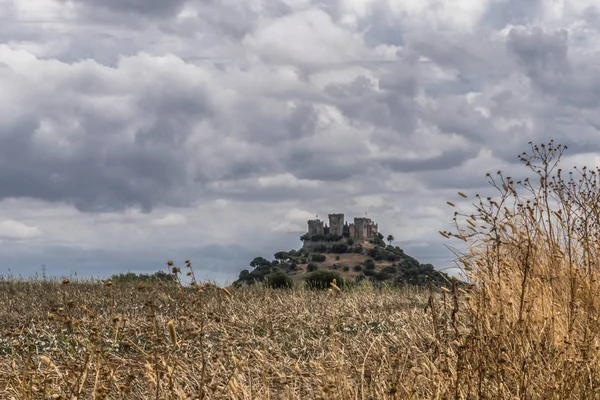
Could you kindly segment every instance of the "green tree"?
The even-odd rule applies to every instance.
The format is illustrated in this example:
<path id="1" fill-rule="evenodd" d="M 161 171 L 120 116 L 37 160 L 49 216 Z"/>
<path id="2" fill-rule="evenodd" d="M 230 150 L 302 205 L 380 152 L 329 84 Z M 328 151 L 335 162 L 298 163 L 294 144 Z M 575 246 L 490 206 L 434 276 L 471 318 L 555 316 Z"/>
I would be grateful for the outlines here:
<path id="1" fill-rule="evenodd" d="M 326 261 L 326 256 L 323 254 L 312 254 L 311 257 L 311 261 L 318 262 L 322 262 Z"/>
<path id="2" fill-rule="evenodd" d="M 260 267 L 263 266 L 269 266 L 271 263 L 269 261 L 262 257 L 257 257 L 252 261 L 251 261 L 249 265 L 254 268 Z"/>
<path id="3" fill-rule="evenodd" d="M 393 235 L 389 234 L 387 237 L 387 242 L 388 240 L 390 247 L 392 244 L 392 243 L 395 239 Z"/>
<path id="4" fill-rule="evenodd" d="M 275 259 L 280 261 L 282 262 L 290 258 L 290 254 L 288 252 L 282 251 L 280 251 L 276 253 L 275 252 L 274 257 Z"/>

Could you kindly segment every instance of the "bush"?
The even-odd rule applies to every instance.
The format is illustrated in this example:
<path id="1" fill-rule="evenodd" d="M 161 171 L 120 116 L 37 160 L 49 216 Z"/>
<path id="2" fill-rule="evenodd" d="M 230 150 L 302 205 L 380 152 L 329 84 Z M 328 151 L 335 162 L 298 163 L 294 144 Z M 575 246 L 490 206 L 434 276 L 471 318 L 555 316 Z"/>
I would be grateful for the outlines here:
<path id="1" fill-rule="evenodd" d="M 318 268 L 318 266 L 317 265 L 313 263 L 309 263 L 307 267 L 307 271 L 312 272 L 312 271 L 316 271 Z"/>
<path id="2" fill-rule="evenodd" d="M 373 276 L 375 280 L 379 281 L 383 281 L 389 279 L 390 277 L 388 274 L 382 271 L 375 273 Z"/>
<path id="3" fill-rule="evenodd" d="M 367 259 L 364 264 L 366 269 L 369 270 L 373 270 L 375 269 L 375 265 L 374 260 L 370 259 Z"/>
<path id="4" fill-rule="evenodd" d="M 340 244 L 334 244 L 332 247 L 332 251 L 333 253 L 342 254 L 346 253 L 348 251 L 348 247 L 347 245 L 343 243 L 338 243 Z"/>
<path id="5" fill-rule="evenodd" d="M 360 272 L 362 270 L 362 266 L 360 265 L 355 265 L 353 268 L 354 271 L 356 272 Z"/>
<path id="6" fill-rule="evenodd" d="M 397 270 L 396 266 L 387 266 L 382 269 L 382 272 L 395 275 L 397 272 Z"/>
<path id="7" fill-rule="evenodd" d="M 343 280 L 338 273 L 333 271 L 327 270 L 320 270 L 310 274 L 305 280 L 309 288 L 314 289 L 327 289 L 331 287 L 330 284 L 335 278 L 338 287 L 342 287 L 344 284 Z"/>
<path id="8" fill-rule="evenodd" d="M 279 271 L 265 277 L 265 286 L 275 289 L 288 289 L 293 286 L 293 282 L 291 278 L 283 272 Z"/>
<path id="9" fill-rule="evenodd" d="M 343 269 L 344 272 L 348 272 L 349 271 L 349 267 L 348 266 L 344 266 Z"/>
<path id="10" fill-rule="evenodd" d="M 316 262 L 323 262 L 326 260 L 326 256 L 323 254 L 312 254 L 311 257 L 311 261 Z"/>
<path id="11" fill-rule="evenodd" d="M 176 282 L 175 275 L 163 271 L 159 271 L 152 274 L 137 274 L 130 272 L 124 274 L 112 275 L 111 279 L 113 283 L 136 282 Z M 249 271 L 245 270 L 247 273 Z"/>
<path id="12" fill-rule="evenodd" d="M 323 245 L 319 245 L 319 246 L 314 247 L 313 251 L 316 253 L 326 253 L 328 249 L 327 250 L 327 246 Z"/>
<path id="13" fill-rule="evenodd" d="M 340 260 L 340 256 L 339 255 L 335 257 L 336 261 L 339 261 Z"/>

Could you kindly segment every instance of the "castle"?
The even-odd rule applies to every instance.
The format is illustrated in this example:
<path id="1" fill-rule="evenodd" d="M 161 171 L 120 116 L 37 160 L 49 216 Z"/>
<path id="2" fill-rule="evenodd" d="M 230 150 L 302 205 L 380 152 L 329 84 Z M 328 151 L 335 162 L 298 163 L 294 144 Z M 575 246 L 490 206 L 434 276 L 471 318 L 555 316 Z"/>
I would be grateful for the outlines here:
<path id="1" fill-rule="evenodd" d="M 354 218 L 354 222 L 348 225 L 344 220 L 344 214 L 329 214 L 329 228 L 318 218 L 308 221 L 308 236 L 328 234 L 338 236 L 346 236 L 357 241 L 365 241 L 375 237 L 378 232 L 378 224 L 374 223 L 370 218 Z"/>

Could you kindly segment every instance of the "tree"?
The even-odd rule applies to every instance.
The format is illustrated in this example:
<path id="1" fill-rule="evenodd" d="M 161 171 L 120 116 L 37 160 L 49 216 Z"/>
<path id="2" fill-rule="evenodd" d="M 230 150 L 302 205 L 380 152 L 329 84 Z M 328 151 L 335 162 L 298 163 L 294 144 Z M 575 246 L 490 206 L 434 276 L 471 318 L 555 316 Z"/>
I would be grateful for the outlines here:
<path id="1" fill-rule="evenodd" d="M 389 234 L 387 237 L 387 241 L 388 241 L 391 247 L 392 243 L 395 239 L 393 235 Z"/>
<path id="2" fill-rule="evenodd" d="M 326 256 L 323 254 L 312 254 L 311 257 L 311 261 L 316 262 L 322 262 L 326 261 Z"/>
<path id="3" fill-rule="evenodd" d="M 334 253 L 343 254 L 347 252 L 348 250 L 348 245 L 347 245 L 343 243 L 337 243 L 332 246 L 332 252 Z"/>
<path id="4" fill-rule="evenodd" d="M 290 254 L 288 252 L 282 251 L 280 251 L 274 254 L 274 258 L 277 260 L 279 260 L 282 262 L 290 258 Z"/>
<path id="5" fill-rule="evenodd" d="M 254 268 L 270 265 L 270 262 L 264 258 L 262 257 L 256 257 L 249 265 Z"/>

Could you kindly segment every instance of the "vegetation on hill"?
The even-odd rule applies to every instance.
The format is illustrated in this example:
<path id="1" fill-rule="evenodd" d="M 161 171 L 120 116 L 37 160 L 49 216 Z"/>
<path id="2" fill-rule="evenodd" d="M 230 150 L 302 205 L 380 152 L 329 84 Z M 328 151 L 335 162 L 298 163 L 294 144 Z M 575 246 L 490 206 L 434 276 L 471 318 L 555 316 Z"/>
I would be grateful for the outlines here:
<path id="1" fill-rule="evenodd" d="M 112 275 L 110 279 L 114 283 L 130 283 L 153 282 L 175 282 L 175 275 L 162 271 L 158 271 L 152 274 L 137 273 L 139 274 L 131 272 Z"/>
<path id="2" fill-rule="evenodd" d="M 430 264 L 422 264 L 412 257 L 406 254 L 400 247 L 390 245 L 394 239 L 392 235 L 387 236 L 389 244 L 385 244 L 383 235 L 379 234 L 369 242 L 369 248 L 363 248 L 362 244 L 340 237 L 328 245 L 324 244 L 313 248 L 311 251 L 304 249 L 276 252 L 272 261 L 261 257 L 257 257 L 249 263 L 252 270 L 246 269 L 242 270 L 233 285 L 254 284 L 268 281 L 270 277 L 286 274 L 293 277 L 295 281 L 302 281 L 311 282 L 315 273 L 320 270 L 335 271 L 338 279 L 344 279 L 349 284 L 362 281 L 366 279 L 375 282 L 386 282 L 396 285 L 409 285 L 422 286 L 431 283 L 437 286 L 449 283 L 450 279 L 445 273 L 438 271 Z"/>

